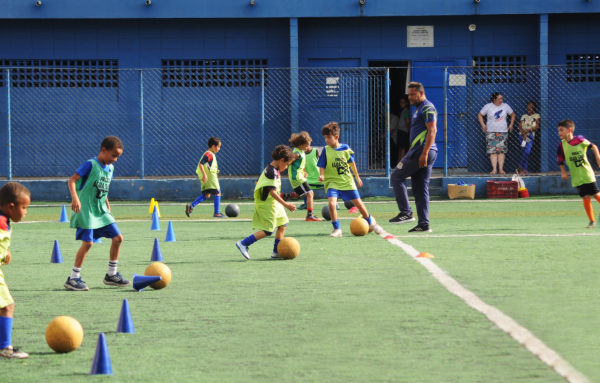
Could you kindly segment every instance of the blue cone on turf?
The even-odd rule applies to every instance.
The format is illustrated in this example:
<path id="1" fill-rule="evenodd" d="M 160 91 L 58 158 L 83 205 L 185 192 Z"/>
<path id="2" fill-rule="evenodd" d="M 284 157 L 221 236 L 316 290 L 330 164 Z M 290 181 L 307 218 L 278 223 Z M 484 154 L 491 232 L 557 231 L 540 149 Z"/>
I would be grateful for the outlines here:
<path id="1" fill-rule="evenodd" d="M 158 231 L 160 230 L 160 226 L 158 214 L 156 207 L 156 205 L 153 210 L 152 217 L 152 221 L 151 230 L 154 231 Z"/>
<path id="2" fill-rule="evenodd" d="M 162 279 L 162 277 L 158 276 L 147 276 L 133 274 L 133 288 L 138 291 L 143 291 L 144 288 Z"/>
<path id="3" fill-rule="evenodd" d="M 59 222 L 63 223 L 64 222 L 69 222 L 67 215 L 67 213 L 65 205 L 62 205 L 62 208 Z"/>
<path id="4" fill-rule="evenodd" d="M 92 364 L 90 375 L 99 374 L 112 375 L 113 372 L 110 357 L 107 346 L 105 336 L 103 333 L 99 333 L 95 354 Z"/>
<path id="5" fill-rule="evenodd" d="M 151 261 L 163 261 L 163 258 L 162 253 L 160 248 L 159 243 L 157 238 L 155 238 L 152 252 Z"/>
<path id="6" fill-rule="evenodd" d="M 176 241 L 175 234 L 173 228 L 172 222 L 170 221 L 169 220 L 168 227 L 165 241 L 168 242 L 172 242 Z"/>
<path id="7" fill-rule="evenodd" d="M 119 319 L 117 327 L 116 332 L 123 333 L 135 333 L 133 322 L 131 316 L 127 299 L 123 299 L 123 301 Z"/>
<path id="8" fill-rule="evenodd" d="M 55 240 L 52 252 L 51 259 L 51 263 L 63 263 L 63 261 L 61 251 L 57 240 Z"/>

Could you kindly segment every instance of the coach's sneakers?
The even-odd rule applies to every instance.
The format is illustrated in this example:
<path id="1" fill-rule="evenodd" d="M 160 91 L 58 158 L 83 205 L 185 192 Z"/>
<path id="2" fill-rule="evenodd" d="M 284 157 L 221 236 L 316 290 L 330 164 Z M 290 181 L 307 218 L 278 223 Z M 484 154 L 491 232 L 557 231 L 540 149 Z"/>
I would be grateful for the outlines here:
<path id="1" fill-rule="evenodd" d="M 122 277 L 122 275 L 118 272 L 110 277 L 107 273 L 105 276 L 103 283 L 106 285 L 116 286 L 121 287 L 128 286 L 131 282 L 127 280 Z"/>
<path id="2" fill-rule="evenodd" d="M 12 348 L 14 347 L 10 345 L 0 350 L 0 356 L 1 358 L 14 359 L 25 359 L 29 357 L 29 354 L 25 352 Z"/>
<path id="3" fill-rule="evenodd" d="M 313 221 L 318 222 L 316 221 L 321 221 L 323 220 L 319 218 L 311 214 L 312 215 L 307 215 L 305 220 L 308 221 Z"/>
<path id="4" fill-rule="evenodd" d="M 242 255 L 248 260 L 250 259 L 250 256 L 248 252 L 248 247 L 247 247 L 243 245 L 241 240 L 236 242 L 236 246 Z"/>
<path id="5" fill-rule="evenodd" d="M 90 289 L 84 284 L 86 283 L 80 279 L 82 278 L 71 278 L 69 277 L 65 283 L 64 286 L 66 289 L 74 291 L 87 291 Z"/>
<path id="6" fill-rule="evenodd" d="M 418 225 L 408 231 L 409 232 L 419 233 L 422 232 L 432 232 L 432 231 L 429 225 Z"/>
<path id="7" fill-rule="evenodd" d="M 278 253 L 274 252 L 271 255 L 271 259 L 275 259 L 278 260 L 283 259 Z"/>
<path id="8" fill-rule="evenodd" d="M 190 217 L 191 212 L 192 214 L 193 209 L 190 204 L 186 204 L 185 211 L 186 216 L 189 217 Z"/>
<path id="9" fill-rule="evenodd" d="M 404 223 L 411 222 L 415 221 L 415 219 L 411 213 L 410 215 L 406 214 L 399 213 L 399 214 L 388 221 L 391 223 L 396 224 L 400 224 Z"/>
<path id="10" fill-rule="evenodd" d="M 342 230 L 340 229 L 335 229 L 331 232 L 330 236 L 333 237 L 339 238 L 342 237 Z"/>
<path id="11" fill-rule="evenodd" d="M 214 213 L 213 216 L 215 218 L 225 218 L 225 214 L 224 216 L 223 214 L 219 212 L 220 213 Z"/>
<path id="12" fill-rule="evenodd" d="M 594 221 L 590 221 L 588 225 L 587 224 L 586 228 L 591 229 L 597 228 L 596 227 L 596 222 Z"/>

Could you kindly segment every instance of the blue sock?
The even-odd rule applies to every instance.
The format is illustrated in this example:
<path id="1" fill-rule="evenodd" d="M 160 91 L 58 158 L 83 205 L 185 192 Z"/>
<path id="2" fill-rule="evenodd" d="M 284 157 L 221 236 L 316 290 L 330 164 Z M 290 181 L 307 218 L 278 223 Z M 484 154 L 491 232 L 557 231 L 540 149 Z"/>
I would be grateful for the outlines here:
<path id="1" fill-rule="evenodd" d="M 306 196 L 302 199 L 304 199 L 304 203 L 306 206 L 307 202 L 307 197 Z"/>
<path id="2" fill-rule="evenodd" d="M 242 245 L 248 247 L 257 241 L 256 237 L 252 234 L 241 241 Z"/>
<path id="3" fill-rule="evenodd" d="M 368 218 L 365 218 L 363 217 L 368 223 L 370 225 L 372 224 L 371 215 L 369 214 Z"/>
<path id="4" fill-rule="evenodd" d="M 13 323 L 13 318 L 5 317 L 0 317 L 0 350 L 12 344 L 12 339 L 11 339 Z"/>
<path id="5" fill-rule="evenodd" d="M 206 200 L 206 198 L 204 194 L 203 194 L 198 197 L 192 202 L 191 207 L 193 208 L 200 203 L 205 200 Z"/>
<path id="6" fill-rule="evenodd" d="M 216 195 L 215 197 L 214 195 L 214 214 L 220 213 L 220 205 L 221 197 L 220 195 Z"/>
<path id="7" fill-rule="evenodd" d="M 278 253 L 277 248 L 278 245 L 280 241 L 280 239 L 275 239 L 274 242 L 274 246 L 273 251 L 274 253 Z"/>
<path id="8" fill-rule="evenodd" d="M 334 220 L 336 221 L 332 221 L 333 228 L 336 229 L 340 229 L 340 224 L 339 220 Z"/>

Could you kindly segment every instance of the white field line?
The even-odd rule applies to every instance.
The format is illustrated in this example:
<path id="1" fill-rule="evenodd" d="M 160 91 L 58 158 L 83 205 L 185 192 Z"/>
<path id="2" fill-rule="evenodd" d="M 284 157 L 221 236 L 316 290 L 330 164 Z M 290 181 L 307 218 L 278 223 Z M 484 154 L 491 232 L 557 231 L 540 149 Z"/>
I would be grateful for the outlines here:
<path id="1" fill-rule="evenodd" d="M 555 351 L 546 345 L 532 333 L 518 323 L 513 319 L 496 308 L 486 303 L 471 291 L 464 287 L 428 258 L 417 257 L 420 253 L 413 247 L 401 241 L 395 237 L 381 229 L 379 236 L 396 246 L 400 247 L 404 252 L 425 267 L 437 281 L 445 287 L 448 291 L 462 299 L 469 306 L 485 315 L 490 321 L 509 335 L 566 380 L 573 383 L 590 383 L 589 379 L 572 366 Z"/>

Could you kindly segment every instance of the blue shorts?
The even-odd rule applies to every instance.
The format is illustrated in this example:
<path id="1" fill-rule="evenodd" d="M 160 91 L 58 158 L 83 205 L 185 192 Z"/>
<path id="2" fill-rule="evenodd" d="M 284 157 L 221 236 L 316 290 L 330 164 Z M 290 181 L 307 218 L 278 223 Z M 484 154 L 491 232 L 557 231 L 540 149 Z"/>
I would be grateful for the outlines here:
<path id="1" fill-rule="evenodd" d="M 108 225 L 100 228 L 94 229 L 84 229 L 78 228 L 76 231 L 76 240 L 79 240 L 87 242 L 93 242 L 93 240 L 103 237 L 111 239 L 121 234 L 121 233 L 116 223 L 112 223 Z"/>
<path id="2" fill-rule="evenodd" d="M 357 190 L 339 190 L 331 188 L 329 188 L 327 192 L 327 197 L 334 197 L 339 199 L 340 197 L 345 201 L 351 200 L 360 199 L 360 195 Z"/>

